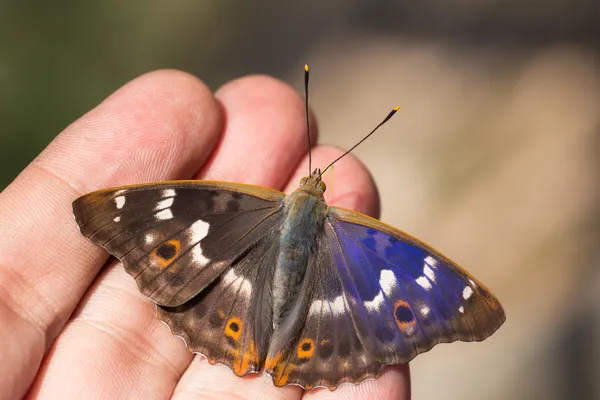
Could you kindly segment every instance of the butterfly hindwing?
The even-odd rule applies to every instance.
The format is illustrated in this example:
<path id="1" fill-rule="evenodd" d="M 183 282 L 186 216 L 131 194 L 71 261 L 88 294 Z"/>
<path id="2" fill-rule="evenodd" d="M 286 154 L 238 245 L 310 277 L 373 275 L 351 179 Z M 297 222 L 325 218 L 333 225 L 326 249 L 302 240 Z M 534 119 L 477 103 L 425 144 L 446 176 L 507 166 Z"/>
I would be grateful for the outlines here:
<path id="1" fill-rule="evenodd" d="M 184 339 L 190 351 L 205 355 L 211 364 L 221 363 L 231 368 L 236 375 L 240 376 L 259 371 L 264 362 L 272 330 L 272 301 L 271 292 L 264 289 L 270 287 L 278 252 L 277 230 L 265 236 L 245 252 L 243 257 L 230 266 L 207 288 L 185 304 L 175 307 L 158 307 L 158 317 L 170 327 L 172 331 Z"/>
<path id="2" fill-rule="evenodd" d="M 73 203 L 74 212 L 82 233 L 123 261 L 126 270 L 135 278 L 141 292 L 160 305 L 173 306 L 184 304 L 212 282 L 240 255 L 272 229 L 281 214 L 281 205 L 285 194 L 273 190 L 246 185 L 205 181 L 174 181 L 157 184 L 137 185 L 99 191 L 82 196 Z"/>

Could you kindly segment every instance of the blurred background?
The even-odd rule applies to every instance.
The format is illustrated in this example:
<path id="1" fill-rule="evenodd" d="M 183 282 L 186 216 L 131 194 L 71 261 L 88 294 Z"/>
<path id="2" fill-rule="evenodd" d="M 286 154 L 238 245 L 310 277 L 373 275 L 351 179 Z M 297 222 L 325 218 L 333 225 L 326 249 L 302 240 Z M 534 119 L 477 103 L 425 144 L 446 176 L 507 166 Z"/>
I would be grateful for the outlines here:
<path id="1" fill-rule="evenodd" d="M 155 1 L 53 2 L 4 0 L 0 2 L 0 188 L 4 188 L 66 126 L 130 79 L 156 68 L 179 68 L 197 75 L 215 89 L 231 79 L 251 73 L 267 73 L 288 82 L 302 92 L 304 62 L 311 65 L 311 105 L 319 120 L 322 141 L 347 148 L 358 141 L 397 103 L 403 107 L 394 120 L 355 151 L 377 180 L 382 198 L 382 219 L 434 245 L 486 283 L 502 301 L 508 317 L 504 326 L 486 342 L 441 345 L 411 362 L 414 399 L 600 399 L 600 310 L 599 192 L 600 184 L 600 2 L 559 0 L 531 1 L 472 0 L 406 2 L 343 0 L 286 2 L 202 1 Z"/>

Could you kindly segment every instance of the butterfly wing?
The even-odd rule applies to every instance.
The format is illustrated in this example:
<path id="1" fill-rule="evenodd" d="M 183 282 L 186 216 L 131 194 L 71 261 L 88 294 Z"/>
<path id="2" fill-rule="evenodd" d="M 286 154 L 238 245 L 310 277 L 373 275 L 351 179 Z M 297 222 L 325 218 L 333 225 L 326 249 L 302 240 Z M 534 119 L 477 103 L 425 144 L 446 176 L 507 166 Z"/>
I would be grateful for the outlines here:
<path id="1" fill-rule="evenodd" d="M 83 234 L 121 260 L 127 272 L 135 278 L 140 291 L 159 305 L 173 307 L 184 304 L 212 282 L 229 266 L 276 225 L 281 213 L 284 194 L 274 190 L 247 185 L 221 182 L 201 181 L 173 181 L 163 183 L 127 186 L 94 192 L 76 199 L 73 204 L 74 214 Z"/>
<path id="2" fill-rule="evenodd" d="M 126 270 L 135 278 L 141 292 L 157 303 L 157 316 L 170 327 L 173 332 L 184 339 L 190 351 L 204 354 L 211 363 L 219 362 L 227 365 L 239 376 L 259 370 L 264 361 L 272 328 L 272 314 L 264 311 L 272 308 L 270 292 L 262 289 L 270 286 L 278 252 L 278 236 L 284 193 L 264 188 L 231 183 L 203 181 L 175 181 L 164 183 L 121 187 L 90 193 L 75 200 L 73 204 L 74 214 L 83 234 L 121 260 Z"/>
<path id="3" fill-rule="evenodd" d="M 308 312 L 302 325 L 290 327 L 284 336 L 275 332 L 266 365 L 277 385 L 296 383 L 308 389 L 315 386 L 325 386 L 332 389 L 344 382 L 357 382 L 378 376 L 385 365 L 406 363 L 419 354 L 442 342 L 483 340 L 494 332 L 506 319 L 499 301 L 479 282 L 467 272 L 435 250 L 414 238 L 379 221 L 352 211 L 330 207 L 319 244 L 319 251 L 309 265 L 315 285 L 306 300 Z M 292 343 L 286 342 L 283 336 L 299 338 Z"/>
<path id="4" fill-rule="evenodd" d="M 504 310 L 494 295 L 481 283 L 469 273 L 436 250 L 408 234 L 367 216 L 348 210 L 333 207 L 329 209 L 330 234 L 336 235 L 332 239 L 336 239 L 336 265 L 344 264 L 353 275 L 361 300 L 381 303 L 379 295 L 383 295 L 384 303 L 396 303 L 396 297 L 408 303 L 390 308 L 397 323 L 408 322 L 415 327 L 408 329 L 415 332 L 415 353 L 408 356 L 410 360 L 423 349 L 428 350 L 438 342 L 467 341 L 481 341 L 497 330 L 505 320 Z M 410 314 L 414 315 L 414 320 L 409 321 Z"/>
<path id="5" fill-rule="evenodd" d="M 272 298 L 270 288 L 279 250 L 278 231 L 269 232 L 248 249 L 208 287 L 185 304 L 175 307 L 158 307 L 158 317 L 170 327 L 172 331 L 184 339 L 190 351 L 205 355 L 210 363 L 221 363 L 229 367 L 239 377 L 251 372 L 258 372 L 264 362 L 272 330 Z"/>

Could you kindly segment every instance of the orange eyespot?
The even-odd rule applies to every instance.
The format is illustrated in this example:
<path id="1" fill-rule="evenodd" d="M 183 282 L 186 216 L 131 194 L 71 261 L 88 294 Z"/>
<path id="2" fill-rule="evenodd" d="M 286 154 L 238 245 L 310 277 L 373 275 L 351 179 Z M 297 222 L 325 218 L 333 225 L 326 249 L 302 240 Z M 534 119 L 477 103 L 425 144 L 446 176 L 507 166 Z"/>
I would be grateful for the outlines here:
<path id="1" fill-rule="evenodd" d="M 403 331 L 412 326 L 416 325 L 416 320 L 414 314 L 410 305 L 405 301 L 400 299 L 395 302 L 394 309 L 394 318 L 396 323 L 399 328 Z"/>
<path id="2" fill-rule="evenodd" d="M 299 359 L 308 359 L 312 357 L 314 353 L 315 349 L 314 342 L 313 340 L 309 338 L 304 338 L 299 344 L 297 348 L 297 355 Z"/>
<path id="3" fill-rule="evenodd" d="M 237 317 L 233 317 L 228 320 L 224 331 L 226 336 L 227 336 L 235 341 L 237 341 L 239 338 L 241 334 L 243 325 L 241 320 Z"/>
<path id="4" fill-rule="evenodd" d="M 181 242 L 175 239 L 171 239 L 162 244 L 152 251 L 150 255 L 151 259 L 157 260 L 160 269 L 167 267 L 179 254 L 181 249 Z"/>
<path id="5" fill-rule="evenodd" d="M 317 186 L 318 188 L 321 192 L 325 192 L 326 188 L 326 184 L 322 181 L 319 181 Z"/>

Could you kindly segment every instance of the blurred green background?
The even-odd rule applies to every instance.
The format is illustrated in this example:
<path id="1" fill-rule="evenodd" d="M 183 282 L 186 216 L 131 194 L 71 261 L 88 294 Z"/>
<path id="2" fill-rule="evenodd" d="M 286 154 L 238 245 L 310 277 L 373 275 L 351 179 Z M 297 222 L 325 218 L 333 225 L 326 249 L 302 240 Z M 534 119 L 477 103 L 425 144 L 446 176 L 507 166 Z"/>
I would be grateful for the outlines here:
<path id="1" fill-rule="evenodd" d="M 156 68 L 177 68 L 196 74 L 214 89 L 234 78 L 253 73 L 266 73 L 291 83 L 301 92 L 304 62 L 311 65 L 311 104 L 320 121 L 321 141 L 349 148 L 397 103 L 404 107 L 393 122 L 355 151 L 371 169 L 381 191 L 384 221 L 416 235 L 448 254 L 489 286 L 504 303 L 508 322 L 493 336 L 481 344 L 461 343 L 442 345 L 411 362 L 414 399 L 600 399 L 598 376 L 600 369 L 600 268 L 598 203 L 600 182 L 600 1 L 443 1 L 409 2 L 344 0 L 283 2 L 193 1 L 16 2 L 0 1 L 0 185 L 3 189 L 61 130 L 130 79 Z"/>

